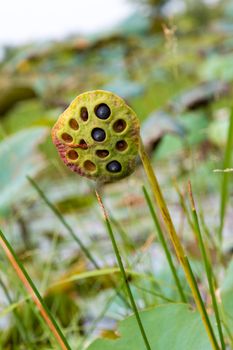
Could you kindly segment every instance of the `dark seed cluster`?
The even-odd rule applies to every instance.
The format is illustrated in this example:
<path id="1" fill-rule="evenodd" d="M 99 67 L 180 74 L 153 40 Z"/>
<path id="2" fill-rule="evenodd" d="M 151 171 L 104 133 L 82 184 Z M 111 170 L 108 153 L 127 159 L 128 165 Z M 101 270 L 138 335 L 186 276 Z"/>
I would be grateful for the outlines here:
<path id="1" fill-rule="evenodd" d="M 71 107 L 59 119 L 54 128 L 53 134 L 53 138 L 64 161 L 72 170 L 93 178 L 100 178 L 107 181 L 112 181 L 127 176 L 133 171 L 136 157 L 138 140 L 137 130 L 137 117 L 119 97 L 111 93 L 102 91 L 94 91 L 80 95 Z M 134 127 L 133 121 L 136 121 L 136 132 L 132 133 L 131 131 Z M 57 137 L 60 140 L 61 144 L 55 142 Z M 133 134 L 133 143 L 131 138 Z"/>
<path id="2" fill-rule="evenodd" d="M 95 115 L 100 119 L 105 120 L 109 118 L 111 114 L 111 111 L 108 105 L 104 103 L 103 103 L 95 107 Z M 100 128 L 94 128 L 92 131 L 92 137 L 95 141 L 99 142 L 103 142 L 106 138 L 106 134 L 104 130 Z M 115 160 L 108 162 L 106 166 L 107 171 L 111 172 L 112 173 L 117 173 L 121 171 L 122 170 L 122 166 L 119 161 Z M 126 127 L 126 123 L 123 119 L 119 119 L 114 123 L 113 128 L 113 130 L 117 133 L 119 133 L 123 131 Z M 122 140 L 116 143 L 116 149 L 119 151 L 123 151 L 127 148 L 127 144 L 126 141 Z M 105 158 L 109 155 L 109 151 L 107 150 L 98 150 L 97 149 L 96 154 L 99 158 Z"/>
<path id="3" fill-rule="evenodd" d="M 101 103 L 95 107 L 94 111 L 97 118 L 104 120 L 108 119 L 111 115 L 111 110 L 107 104 Z M 99 143 L 103 142 L 106 138 L 106 131 L 102 128 L 97 127 L 92 129 L 91 134 L 93 140 Z M 122 171 L 122 166 L 120 162 L 116 160 L 110 160 L 106 165 L 106 170 L 112 173 L 118 173 Z M 123 132 L 127 125 L 124 119 L 117 119 L 113 125 L 113 132 L 118 133 Z M 127 149 L 128 145 L 126 141 L 122 139 L 116 142 L 116 146 L 115 147 L 117 151 L 121 152 Z M 86 160 L 83 165 L 86 170 L 92 172 L 96 170 L 96 165 L 90 160 Z M 80 116 L 81 120 L 85 122 L 88 121 L 89 116 L 87 107 L 82 107 L 80 112 Z M 78 159 L 79 155 L 77 151 L 73 149 L 67 151 L 67 155 L 68 159 L 74 161 Z M 97 157 L 103 159 L 109 156 L 110 152 L 106 149 L 100 149 L 95 152 Z M 79 124 L 77 120 L 72 117 L 69 121 L 70 128 L 76 131 L 79 130 Z M 73 138 L 69 133 L 64 132 L 62 136 L 63 141 L 67 143 L 73 143 Z M 88 149 L 88 145 L 84 139 L 81 139 L 76 147 L 83 149 Z"/>

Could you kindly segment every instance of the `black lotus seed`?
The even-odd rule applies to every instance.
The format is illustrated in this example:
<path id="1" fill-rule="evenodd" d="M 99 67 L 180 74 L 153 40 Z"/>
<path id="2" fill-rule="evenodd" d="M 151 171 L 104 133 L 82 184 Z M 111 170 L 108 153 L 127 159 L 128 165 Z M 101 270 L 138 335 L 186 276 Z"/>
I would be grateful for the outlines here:
<path id="1" fill-rule="evenodd" d="M 110 108 L 105 104 L 104 103 L 100 104 L 95 110 L 95 113 L 98 118 L 101 119 L 105 120 L 105 119 L 109 118 L 109 117 L 111 113 L 111 112 Z"/>
<path id="2" fill-rule="evenodd" d="M 92 131 L 91 136 L 92 134 L 92 137 L 94 140 L 99 142 L 104 141 L 105 137 L 106 139 L 106 134 L 104 130 L 100 128 L 94 128 Z"/>
<path id="3" fill-rule="evenodd" d="M 121 171 L 122 167 L 120 163 L 118 161 L 114 160 L 114 161 L 109 162 L 106 167 L 109 172 L 116 173 Z"/>

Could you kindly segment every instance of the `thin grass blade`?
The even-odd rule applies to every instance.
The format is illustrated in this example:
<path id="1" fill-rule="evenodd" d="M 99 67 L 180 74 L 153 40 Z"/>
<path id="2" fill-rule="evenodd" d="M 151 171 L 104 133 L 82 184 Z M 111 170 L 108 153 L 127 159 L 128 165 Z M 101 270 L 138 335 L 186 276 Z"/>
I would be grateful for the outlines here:
<path id="1" fill-rule="evenodd" d="M 151 200 L 147 191 L 145 187 L 143 185 L 143 190 L 145 198 L 151 214 L 153 220 L 162 246 L 166 256 L 168 264 L 170 268 L 172 274 L 179 293 L 180 297 L 183 302 L 187 302 L 187 300 L 183 290 L 183 288 L 177 273 L 173 262 L 172 257 L 163 234 L 159 221 L 153 207 Z"/>
<path id="2" fill-rule="evenodd" d="M 188 189 L 189 193 L 191 206 L 193 218 L 199 245 L 202 256 L 207 277 L 210 292 L 214 311 L 220 340 L 221 344 L 222 350 L 226 349 L 221 323 L 220 314 L 214 288 L 214 275 L 208 256 L 202 236 L 201 229 L 200 230 L 199 220 L 194 199 L 192 189 L 190 181 L 189 183 Z"/>
<path id="3" fill-rule="evenodd" d="M 144 169 L 148 179 L 152 192 L 154 196 L 155 202 L 160 212 L 167 229 L 170 239 L 172 243 L 178 259 L 184 271 L 187 281 L 189 285 L 198 310 L 200 314 L 211 344 L 214 350 L 218 350 L 219 348 L 218 343 L 211 324 L 203 301 L 194 275 L 188 259 L 186 255 L 177 233 L 170 214 L 165 201 L 162 193 L 156 176 L 152 166 L 149 158 L 145 150 L 142 140 L 141 139 L 140 144 L 139 152 L 143 165 Z"/>
<path id="4" fill-rule="evenodd" d="M 99 203 L 104 215 L 104 218 L 109 236 L 111 240 L 112 244 L 117 260 L 123 279 L 130 301 L 133 310 L 140 330 L 142 336 L 147 350 L 152 350 L 149 342 L 144 328 L 141 320 L 137 306 L 132 293 L 124 266 L 122 260 L 117 244 L 115 238 L 112 228 L 112 227 L 107 214 L 101 198 L 97 191 L 96 190 L 96 195 Z"/>
<path id="5" fill-rule="evenodd" d="M 224 222 L 227 206 L 229 196 L 228 194 L 229 182 L 229 178 L 231 174 L 230 172 L 223 172 L 222 177 L 221 190 L 221 194 L 220 215 L 220 224 L 218 232 L 219 240 L 221 244 L 223 238 L 222 236 L 223 234 Z M 230 122 L 228 131 L 228 135 L 226 147 L 224 157 L 223 164 L 223 168 L 225 169 L 230 168 L 232 164 L 231 163 L 233 148 L 233 109 L 230 116 Z"/>
<path id="6" fill-rule="evenodd" d="M 45 321 L 48 327 L 51 331 L 57 341 L 57 342 L 62 350 L 71 350 L 71 349 L 62 331 L 53 316 L 50 312 L 45 303 L 38 290 L 33 282 L 22 264 L 8 241 L 2 231 L 0 231 L 0 243 L 9 261 L 20 279 L 24 285 L 41 314 Z"/>

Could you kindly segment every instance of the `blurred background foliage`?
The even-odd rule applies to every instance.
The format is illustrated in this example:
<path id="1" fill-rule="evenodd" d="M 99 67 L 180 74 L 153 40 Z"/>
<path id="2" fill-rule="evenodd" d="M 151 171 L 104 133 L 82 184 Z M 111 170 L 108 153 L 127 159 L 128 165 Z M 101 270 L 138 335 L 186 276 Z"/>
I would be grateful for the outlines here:
<path id="1" fill-rule="evenodd" d="M 101 267 L 114 266 L 115 262 L 110 243 L 106 238 L 106 234 L 93 191 L 93 183 L 70 172 L 60 160 L 50 138 L 50 130 L 57 118 L 77 95 L 87 90 L 106 89 L 115 92 L 125 99 L 138 115 L 141 121 L 142 134 L 146 147 L 157 170 L 176 224 L 197 271 L 199 271 L 197 244 L 184 217 L 172 180 L 175 178 L 182 192 L 186 193 L 187 180 L 191 178 L 200 209 L 204 214 L 203 225 L 210 234 L 210 240 L 214 241 L 219 223 L 219 204 L 222 173 L 216 173 L 213 169 L 222 169 L 230 114 L 232 110 L 233 54 L 233 5 L 231 0 L 214 1 L 170 0 L 132 0 L 135 10 L 127 19 L 111 30 L 87 36 L 73 35 L 62 41 L 51 41 L 4 47 L 0 67 L 0 224 L 18 253 L 21 259 L 62 325 L 71 344 L 87 344 L 102 329 L 114 329 L 116 322 L 127 314 L 120 300 L 115 299 L 100 321 L 94 323 L 112 294 L 112 285 L 108 274 L 98 277 L 85 278 L 85 272 L 94 268 L 53 213 L 29 182 L 26 176 L 30 175 L 71 226 L 95 257 Z M 157 284 L 168 299 L 177 300 L 177 294 L 171 286 L 172 282 L 158 243 L 148 239 L 154 228 L 140 188 L 146 180 L 139 164 L 136 172 L 129 178 L 115 184 L 105 186 L 103 191 L 119 237 L 123 257 L 130 266 L 136 257 L 140 262 L 134 267 L 140 274 L 145 272 L 156 277 L 156 281 L 135 279 L 134 292 L 138 299 L 141 307 L 161 304 L 161 297 L 149 294 L 142 297 L 142 292 L 136 288 L 140 281 L 142 287 L 146 289 Z M 37 312 L 26 299 L 26 295 L 1 251 L 0 255 L 1 273 L 0 309 L 1 343 L 3 349 L 31 349 L 34 342 L 42 349 L 48 349 L 46 329 L 37 317 Z M 231 258 L 233 217 L 231 208 L 233 188 L 231 180 L 230 185 L 229 209 L 225 214 L 224 237 L 225 267 Z M 63 279 L 83 273 L 84 277 L 65 284 Z M 232 284 L 228 283 L 228 292 L 233 290 Z M 53 284 L 59 282 L 58 287 L 49 289 Z"/>

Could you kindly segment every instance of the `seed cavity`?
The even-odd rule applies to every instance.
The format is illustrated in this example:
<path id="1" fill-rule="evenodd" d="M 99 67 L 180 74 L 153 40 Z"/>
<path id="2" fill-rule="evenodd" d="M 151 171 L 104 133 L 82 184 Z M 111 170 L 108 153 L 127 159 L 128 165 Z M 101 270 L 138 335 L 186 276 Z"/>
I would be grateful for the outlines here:
<path id="1" fill-rule="evenodd" d="M 92 161 L 88 160 L 87 159 L 84 163 L 84 168 L 89 171 L 92 172 L 96 170 L 96 166 Z"/>
<path id="2" fill-rule="evenodd" d="M 81 109 L 80 116 L 83 121 L 87 121 L 88 119 L 88 111 L 86 107 L 82 107 Z"/>
<path id="3" fill-rule="evenodd" d="M 88 147 L 86 141 L 83 139 L 81 139 L 79 143 L 80 148 L 85 149 L 89 148 Z"/>
<path id="4" fill-rule="evenodd" d="M 78 130 L 79 129 L 79 125 L 77 121 L 73 118 L 71 120 L 70 118 L 69 125 L 73 130 Z"/>
<path id="5" fill-rule="evenodd" d="M 98 150 L 97 149 L 96 154 L 99 158 L 105 158 L 109 155 L 109 151 L 107 150 Z"/>
<path id="6" fill-rule="evenodd" d="M 116 149 L 121 152 L 127 149 L 128 147 L 128 145 L 126 141 L 125 140 L 121 140 L 117 142 L 116 145 Z"/>
<path id="7" fill-rule="evenodd" d="M 93 129 L 91 134 L 93 139 L 98 142 L 101 142 L 105 140 L 106 136 L 106 134 L 104 130 L 100 128 L 95 128 Z"/>
<path id="8" fill-rule="evenodd" d="M 120 119 L 118 119 L 113 125 L 113 130 L 118 133 L 122 132 L 125 129 L 127 125 L 125 121 L 126 120 Z"/>
<path id="9" fill-rule="evenodd" d="M 115 160 L 114 160 L 110 162 L 109 162 L 106 167 L 109 172 L 116 173 L 120 172 L 122 168 L 121 164 L 119 162 Z"/>
<path id="10" fill-rule="evenodd" d="M 74 150 L 69 150 L 67 153 L 67 157 L 72 160 L 77 160 L 79 156 L 77 152 Z"/>
<path id="11" fill-rule="evenodd" d="M 109 118 L 111 114 L 111 111 L 108 105 L 103 103 L 99 104 L 99 105 L 95 107 L 95 113 L 98 118 L 104 120 Z"/>
<path id="12" fill-rule="evenodd" d="M 66 143 L 71 143 L 73 141 L 73 137 L 67 133 L 63 133 L 61 137 L 62 137 L 63 141 L 68 142 Z"/>

